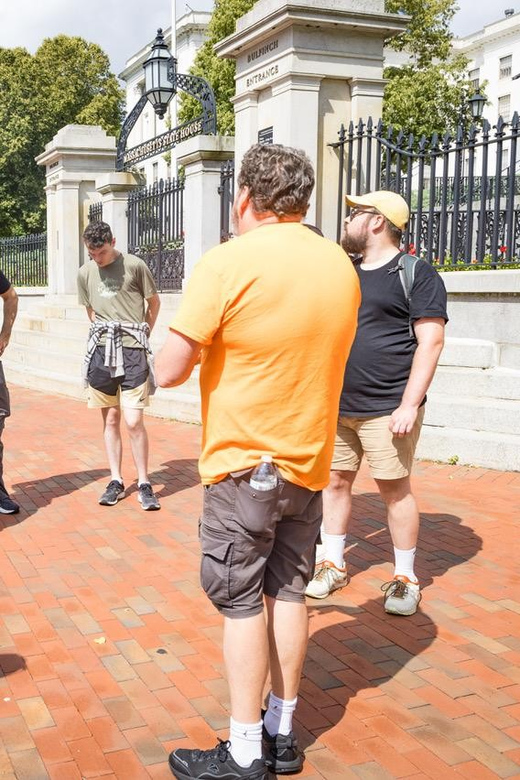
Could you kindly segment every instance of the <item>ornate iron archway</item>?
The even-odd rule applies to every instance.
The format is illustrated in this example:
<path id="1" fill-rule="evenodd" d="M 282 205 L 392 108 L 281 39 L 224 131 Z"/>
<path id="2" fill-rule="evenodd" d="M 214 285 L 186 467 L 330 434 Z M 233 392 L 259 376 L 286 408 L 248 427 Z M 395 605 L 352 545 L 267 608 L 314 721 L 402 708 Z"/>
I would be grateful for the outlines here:
<path id="1" fill-rule="evenodd" d="M 145 75 L 148 67 L 151 73 L 150 86 L 142 96 L 124 121 L 117 146 L 116 163 L 116 170 L 121 171 L 148 158 L 168 151 L 176 146 L 179 142 L 200 134 L 216 134 L 216 104 L 212 88 L 203 78 L 189 74 L 177 74 L 177 62 L 167 49 L 161 29 L 159 29 L 153 45 L 151 57 L 144 63 Z M 128 150 L 126 146 L 130 133 L 148 101 L 152 103 L 157 114 L 162 118 L 166 110 L 167 104 L 179 89 L 193 96 L 201 104 L 202 112 L 200 116 Z M 166 102 L 163 101 L 166 93 Z"/>

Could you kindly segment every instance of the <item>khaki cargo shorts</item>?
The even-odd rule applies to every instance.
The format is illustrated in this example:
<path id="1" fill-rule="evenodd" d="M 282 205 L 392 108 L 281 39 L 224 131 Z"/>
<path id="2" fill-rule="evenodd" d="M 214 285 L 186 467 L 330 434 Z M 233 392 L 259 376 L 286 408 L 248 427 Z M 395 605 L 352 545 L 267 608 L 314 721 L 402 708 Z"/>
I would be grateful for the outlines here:
<path id="1" fill-rule="evenodd" d="M 201 567 L 201 584 L 208 597 L 221 613 L 232 618 L 250 617 L 263 612 L 263 594 L 284 601 L 304 603 L 306 587 L 314 572 L 316 542 L 322 519 L 322 491 L 315 492 L 285 481 L 279 476 L 279 484 L 271 490 L 263 492 L 254 490 L 249 484 L 251 470 L 237 476 L 229 475 L 221 482 L 204 487 L 204 504 L 199 530 L 202 554 Z"/>
<path id="2" fill-rule="evenodd" d="M 394 436 L 389 429 L 390 415 L 367 418 L 339 417 L 331 469 L 342 471 L 358 471 L 364 454 L 366 457 L 372 477 L 376 479 L 392 480 L 409 476 L 412 470 L 414 456 L 419 437 L 424 416 L 425 406 L 419 409 L 414 427 L 410 433 L 403 437 Z"/>

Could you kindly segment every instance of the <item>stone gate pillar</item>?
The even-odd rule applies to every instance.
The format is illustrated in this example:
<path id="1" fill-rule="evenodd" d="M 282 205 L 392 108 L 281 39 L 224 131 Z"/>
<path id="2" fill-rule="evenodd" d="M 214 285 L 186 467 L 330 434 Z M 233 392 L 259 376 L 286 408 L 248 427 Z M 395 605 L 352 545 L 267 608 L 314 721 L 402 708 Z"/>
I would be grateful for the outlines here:
<path id="1" fill-rule="evenodd" d="M 38 164 L 46 167 L 47 221 L 49 294 L 74 294 L 76 290 L 76 278 L 79 267 L 87 258 L 81 237 L 88 220 L 88 205 L 93 200 L 100 200 L 96 190 L 99 177 L 114 171 L 116 151 L 115 138 L 109 135 L 99 126 L 67 125 L 56 134 L 43 153 L 36 158 Z M 118 238 L 126 240 L 126 230 Z"/>
<path id="2" fill-rule="evenodd" d="M 237 21 L 235 33 L 218 43 L 215 49 L 219 56 L 236 60 L 236 95 L 234 99 L 236 123 L 235 171 L 239 169 L 243 154 L 252 143 L 279 143 L 304 148 L 316 170 L 316 187 L 307 220 L 319 225 L 330 238 L 336 237 L 338 153 L 328 145 L 335 141 L 341 124 L 371 115 L 376 122 L 381 116 L 384 83 L 383 77 L 383 41 L 405 29 L 408 17 L 384 12 L 384 0 L 299 0 L 296 5 L 289 0 L 258 0 L 251 11 Z"/>
<path id="3" fill-rule="evenodd" d="M 195 264 L 205 252 L 220 242 L 220 197 L 218 190 L 220 183 L 220 173 L 222 163 L 233 158 L 235 138 L 231 137 L 217 136 L 196 136 L 178 145 L 177 150 L 177 164 L 184 167 L 185 177 L 184 202 L 184 284 L 188 281 Z"/>

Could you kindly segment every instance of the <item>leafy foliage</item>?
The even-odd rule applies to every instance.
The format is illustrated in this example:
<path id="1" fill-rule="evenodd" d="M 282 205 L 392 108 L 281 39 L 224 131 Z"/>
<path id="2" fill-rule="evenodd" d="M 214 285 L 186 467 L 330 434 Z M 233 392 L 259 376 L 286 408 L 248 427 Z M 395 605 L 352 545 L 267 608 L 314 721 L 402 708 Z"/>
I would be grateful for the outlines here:
<path id="1" fill-rule="evenodd" d="M 385 90 L 383 113 L 385 123 L 418 137 L 422 135 L 430 136 L 436 131 L 441 137 L 448 130 L 456 127 L 463 118 L 467 123 L 471 117 L 467 101 L 472 90 L 466 75 L 467 58 L 451 52 L 452 35 L 449 28 L 451 20 L 458 8 L 454 0 L 386 0 L 386 10 L 393 13 L 405 13 L 411 17 L 406 30 L 388 42 L 389 48 L 409 54 L 409 60 L 401 67 L 386 67 L 384 77 L 389 80 Z"/>
<path id="2" fill-rule="evenodd" d="M 22 48 L 8 49 L 0 48 L 0 234 L 5 236 L 36 232 L 44 229 L 45 215 L 44 172 L 36 165 L 35 158 L 60 128 L 67 124 L 99 124 L 110 134 L 117 135 L 120 129 L 124 96 L 115 76 L 110 72 L 109 59 L 98 45 L 86 42 L 83 38 L 60 35 L 52 39 L 45 39 L 34 56 Z"/>
<path id="3" fill-rule="evenodd" d="M 235 64 L 233 60 L 223 59 L 218 58 L 213 50 L 213 46 L 221 40 L 235 31 L 236 20 L 246 13 L 253 7 L 255 0 L 216 0 L 215 8 L 208 27 L 208 36 L 205 42 L 198 52 L 194 64 L 190 70 L 192 74 L 206 79 L 214 89 L 217 109 L 217 131 L 224 135 L 232 135 L 234 131 L 234 112 L 231 100 L 235 93 Z M 200 104 L 193 98 L 183 93 L 181 97 L 181 106 L 179 112 L 179 121 L 189 121 L 200 115 Z"/>

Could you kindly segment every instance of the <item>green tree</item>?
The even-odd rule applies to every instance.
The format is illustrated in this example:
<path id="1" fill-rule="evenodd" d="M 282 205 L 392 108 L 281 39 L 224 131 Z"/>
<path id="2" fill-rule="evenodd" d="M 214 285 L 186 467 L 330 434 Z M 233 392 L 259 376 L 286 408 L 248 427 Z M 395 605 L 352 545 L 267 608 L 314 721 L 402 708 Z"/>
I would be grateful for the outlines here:
<path id="1" fill-rule="evenodd" d="M 0 49 L 0 236 L 22 234 L 45 229 L 45 215 L 44 173 L 33 160 L 61 127 L 67 124 L 99 124 L 110 134 L 117 135 L 121 125 L 124 94 L 110 68 L 108 57 L 98 45 L 87 42 L 81 38 L 60 35 L 52 39 L 46 39 L 33 56 L 23 48 Z"/>
<path id="2" fill-rule="evenodd" d="M 457 9 L 456 0 L 386 0 L 386 11 L 393 13 L 405 13 L 411 17 L 406 30 L 388 42 L 390 48 L 408 55 L 408 61 L 401 67 L 385 67 L 384 76 L 388 81 L 385 91 L 383 110 L 384 123 L 418 137 L 436 132 L 441 136 L 448 130 L 456 127 L 461 115 L 462 106 L 464 118 L 469 119 L 470 112 L 466 101 L 470 94 L 470 86 L 466 74 L 467 59 L 452 52 L 450 23 Z"/>
<path id="3" fill-rule="evenodd" d="M 208 35 L 205 42 L 198 52 L 190 72 L 194 75 L 205 78 L 211 85 L 215 94 L 217 110 L 217 131 L 224 135 L 232 135 L 234 131 L 234 111 L 231 99 L 235 93 L 235 62 L 231 60 L 218 58 L 213 50 L 213 46 L 221 40 L 235 31 L 236 20 L 245 14 L 253 7 L 255 0 L 216 0 L 213 14 L 208 27 Z M 188 121 L 200 115 L 201 111 L 200 103 L 190 96 L 183 93 L 181 97 L 181 103 L 179 114 L 180 121 Z"/>

